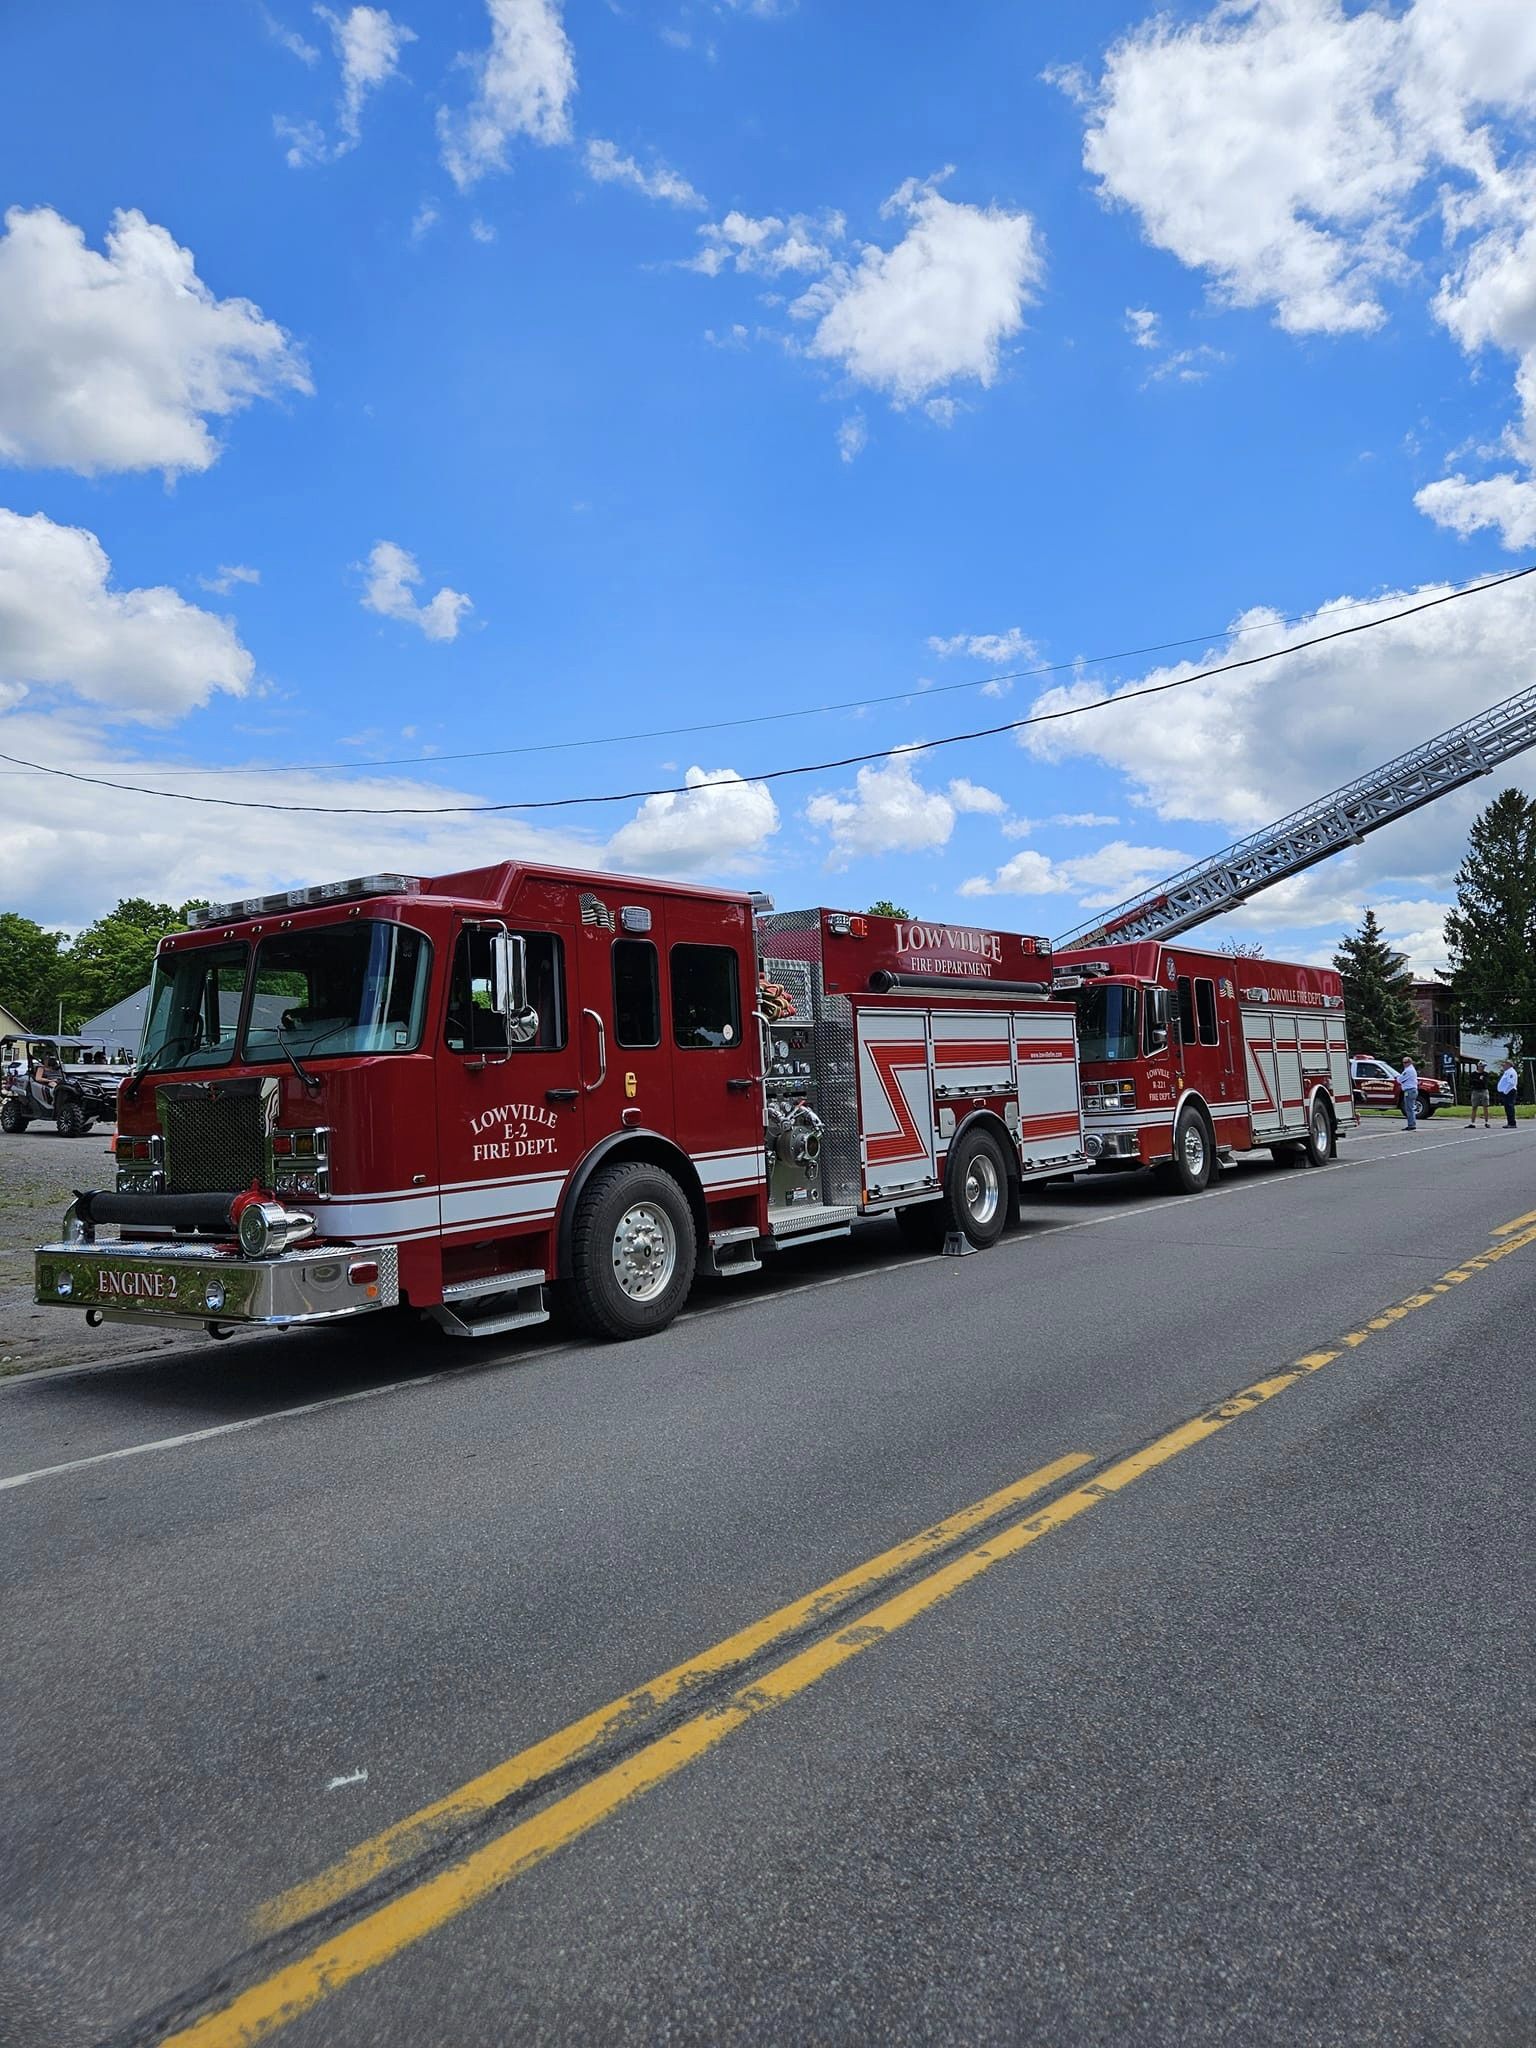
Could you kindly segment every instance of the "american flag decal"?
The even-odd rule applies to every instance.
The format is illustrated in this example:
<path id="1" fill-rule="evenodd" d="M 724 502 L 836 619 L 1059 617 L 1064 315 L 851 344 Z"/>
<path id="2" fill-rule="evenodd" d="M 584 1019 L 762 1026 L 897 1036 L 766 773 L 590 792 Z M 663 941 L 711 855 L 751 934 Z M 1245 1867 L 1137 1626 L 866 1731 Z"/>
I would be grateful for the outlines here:
<path id="1" fill-rule="evenodd" d="M 610 932 L 616 929 L 616 922 L 613 911 L 592 893 L 584 893 L 580 898 L 580 912 L 583 925 L 594 926 Z"/>

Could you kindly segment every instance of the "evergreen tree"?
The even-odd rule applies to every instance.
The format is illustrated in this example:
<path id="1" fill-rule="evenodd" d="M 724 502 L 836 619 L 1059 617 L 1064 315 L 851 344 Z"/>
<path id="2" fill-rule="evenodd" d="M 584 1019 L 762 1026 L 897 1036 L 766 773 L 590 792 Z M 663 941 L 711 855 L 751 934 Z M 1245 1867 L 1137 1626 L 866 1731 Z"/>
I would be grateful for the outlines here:
<path id="1" fill-rule="evenodd" d="M 1451 962 L 1451 981 L 1464 1023 L 1473 1030 L 1505 1039 L 1513 1053 L 1521 1046 L 1536 1046 L 1536 801 L 1508 788 L 1492 801 L 1472 824 L 1466 856 L 1456 878 L 1457 906 L 1446 918 L 1445 935 Z"/>
<path id="2" fill-rule="evenodd" d="M 1358 933 L 1342 941 L 1333 962 L 1342 979 L 1348 1040 L 1353 1053 L 1377 1056 L 1395 1066 L 1410 1054 L 1417 1060 L 1420 1049 L 1419 1021 L 1410 997 L 1411 976 L 1405 957 L 1387 945 L 1373 910 L 1368 908 Z"/>

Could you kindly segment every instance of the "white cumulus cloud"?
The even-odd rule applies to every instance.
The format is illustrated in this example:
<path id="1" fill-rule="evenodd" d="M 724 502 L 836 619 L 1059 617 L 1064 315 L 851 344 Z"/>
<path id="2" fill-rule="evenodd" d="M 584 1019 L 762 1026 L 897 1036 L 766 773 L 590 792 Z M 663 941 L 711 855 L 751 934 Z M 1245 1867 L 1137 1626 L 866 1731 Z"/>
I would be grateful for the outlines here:
<path id="1" fill-rule="evenodd" d="M 836 439 L 840 457 L 843 463 L 850 464 L 863 452 L 868 443 L 868 431 L 867 422 L 863 413 L 854 413 L 839 423 Z"/>
<path id="2" fill-rule="evenodd" d="M 817 325 L 808 346 L 810 354 L 838 362 L 855 380 L 887 393 L 898 406 L 917 402 L 962 379 L 990 386 L 1000 372 L 1002 346 L 1022 328 L 1024 310 L 1043 274 L 1043 256 L 1034 224 L 1029 214 L 954 202 L 937 191 L 937 181 L 908 180 L 884 209 L 907 219 L 907 232 L 891 249 L 867 245 L 856 263 L 839 263 L 803 295 L 792 310 Z"/>
<path id="3" fill-rule="evenodd" d="M 83 232 L 49 207 L 9 210 L 0 240 L 0 461 L 69 469 L 82 474 L 157 469 L 170 473 L 207 470 L 221 451 L 207 423 L 236 412 L 256 398 L 312 389 L 303 357 L 289 335 L 246 298 L 218 299 L 197 274 L 193 254 L 136 209 L 115 212 L 103 254 L 88 248 Z"/>
<path id="4" fill-rule="evenodd" d="M 608 840 L 605 857 L 611 865 L 630 872 L 675 875 L 736 873 L 756 862 L 779 827 L 779 812 L 767 784 L 747 781 L 732 769 L 709 770 L 690 765 L 685 774 L 686 791 L 646 797 L 633 817 Z"/>
<path id="5" fill-rule="evenodd" d="M 973 634 L 964 632 L 949 636 L 930 636 L 927 643 L 930 650 L 942 659 L 964 656 L 991 666 L 1001 667 L 1018 660 L 1035 661 L 1039 651 L 1018 626 L 996 634 Z"/>
<path id="6" fill-rule="evenodd" d="M 1439 274 L 1430 309 L 1470 358 L 1492 350 L 1513 360 L 1518 415 L 1507 438 L 1515 466 L 1485 478 L 1451 474 L 1419 490 L 1415 501 L 1425 514 L 1462 535 L 1491 527 L 1511 547 L 1527 546 L 1536 535 L 1536 161 L 1529 118 L 1536 95 L 1536 13 L 1526 0 L 1411 0 L 1399 7 L 1345 5 L 1345 0 L 1222 0 L 1191 21 L 1158 14 L 1111 45 L 1096 83 L 1076 73 L 1059 79 L 1086 110 L 1085 161 L 1106 200 L 1133 210 L 1149 240 L 1207 278 L 1219 302 L 1269 309 L 1289 332 L 1369 335 L 1389 318 L 1389 295 Z M 1197 382 L 1221 356 L 1206 348 L 1178 352 L 1153 377 Z M 1155 346 L 1156 327 L 1132 308 L 1134 339 Z M 1428 247 L 1427 220 L 1438 226 L 1440 246 Z"/>
<path id="7" fill-rule="evenodd" d="M 807 821 L 828 834 L 831 865 L 845 867 L 852 859 L 898 851 L 915 852 L 937 850 L 950 842 L 958 813 L 1000 814 L 1007 808 L 1002 798 L 992 791 L 962 778 L 951 781 L 946 790 L 929 789 L 917 779 L 917 753 L 894 753 L 882 764 L 867 764 L 858 768 L 853 789 L 812 796 L 805 809 Z"/>
<path id="8" fill-rule="evenodd" d="M 972 876 L 959 886 L 961 896 L 1075 894 L 1085 909 L 1113 906 L 1134 891 L 1188 865 L 1191 857 L 1179 851 L 1118 840 L 1109 842 L 1089 854 L 1057 860 L 1031 849 L 1012 856 L 991 876 Z"/>
<path id="9" fill-rule="evenodd" d="M 841 214 L 754 217 L 733 209 L 718 222 L 707 223 L 698 230 L 702 246 L 686 266 L 711 277 L 727 270 L 777 277 L 787 273 L 822 271 L 833 263 L 835 249 L 846 235 L 846 222 Z"/>
<path id="10" fill-rule="evenodd" d="M 329 26 L 341 77 L 341 89 L 336 112 L 338 137 L 331 143 L 315 121 L 295 122 L 279 115 L 274 122 L 275 133 L 289 144 L 285 159 L 293 169 L 333 160 L 355 148 L 360 139 L 362 110 L 368 95 L 398 74 L 400 51 L 416 38 L 414 30 L 394 20 L 386 10 L 370 5 L 355 5 L 344 16 L 318 5 L 314 13 Z"/>
<path id="11" fill-rule="evenodd" d="M 574 58 L 557 0 L 486 0 L 491 30 L 490 45 L 469 63 L 476 82 L 475 95 L 464 110 L 441 109 L 437 120 L 442 161 L 459 189 L 466 190 L 484 175 L 505 168 L 507 145 L 520 136 L 545 147 L 571 140 L 570 104 L 577 90 Z"/>
<path id="12" fill-rule="evenodd" d="M 213 578 L 201 577 L 197 579 L 202 588 L 216 594 L 226 595 L 237 585 L 258 585 L 260 581 L 260 571 L 246 564 L 221 565 Z"/>
<path id="13" fill-rule="evenodd" d="M 381 615 L 417 626 L 429 640 L 446 643 L 456 638 L 462 615 L 473 608 L 469 597 L 444 585 L 426 605 L 419 604 L 413 592 L 422 579 L 416 558 L 396 543 L 381 540 L 372 548 L 366 569 L 367 578 L 361 602 L 365 607 Z"/>
<path id="14" fill-rule="evenodd" d="M 128 719 L 160 720 L 180 716 L 205 703 L 215 691 L 241 696 L 249 686 L 255 664 L 229 621 L 190 604 L 170 588 L 112 589 L 110 560 L 95 533 L 56 523 L 39 513 L 27 517 L 0 507 L 0 707 L 17 705 L 35 689 L 65 691 Z"/>
<path id="15" fill-rule="evenodd" d="M 704 198 L 684 176 L 663 163 L 657 162 L 647 169 L 633 157 L 622 153 L 613 141 L 594 138 L 587 143 L 584 158 L 587 172 L 596 182 L 627 184 L 647 196 L 685 209 L 704 210 L 707 204 Z"/>

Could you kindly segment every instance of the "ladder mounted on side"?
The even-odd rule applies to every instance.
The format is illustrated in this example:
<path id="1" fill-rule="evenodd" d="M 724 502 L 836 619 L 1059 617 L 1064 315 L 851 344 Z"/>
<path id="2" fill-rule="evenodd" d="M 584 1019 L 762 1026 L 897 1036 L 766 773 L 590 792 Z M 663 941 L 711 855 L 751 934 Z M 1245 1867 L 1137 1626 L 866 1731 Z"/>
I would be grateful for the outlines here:
<path id="1" fill-rule="evenodd" d="M 1325 797 L 1172 876 L 1156 887 L 1055 941 L 1057 950 L 1077 949 L 1090 944 L 1171 937 L 1233 909 L 1269 885 L 1303 871 L 1384 826 L 1492 770 L 1507 759 L 1536 744 L 1536 687 L 1511 697 Z"/>

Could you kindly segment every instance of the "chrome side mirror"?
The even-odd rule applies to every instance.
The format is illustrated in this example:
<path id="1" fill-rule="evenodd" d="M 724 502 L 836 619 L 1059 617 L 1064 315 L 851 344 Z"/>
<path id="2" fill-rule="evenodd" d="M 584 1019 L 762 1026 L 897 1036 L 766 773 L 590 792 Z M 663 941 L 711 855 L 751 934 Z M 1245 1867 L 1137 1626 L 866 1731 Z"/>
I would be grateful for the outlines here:
<path id="1" fill-rule="evenodd" d="M 521 1047 L 533 1043 L 537 1039 L 540 1023 L 538 1013 L 528 1000 L 527 985 L 526 946 L 523 936 L 501 929 L 492 935 L 493 1007 L 504 1023 L 508 1045 Z"/>

